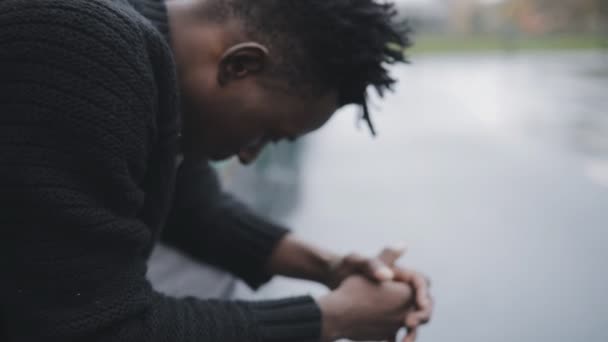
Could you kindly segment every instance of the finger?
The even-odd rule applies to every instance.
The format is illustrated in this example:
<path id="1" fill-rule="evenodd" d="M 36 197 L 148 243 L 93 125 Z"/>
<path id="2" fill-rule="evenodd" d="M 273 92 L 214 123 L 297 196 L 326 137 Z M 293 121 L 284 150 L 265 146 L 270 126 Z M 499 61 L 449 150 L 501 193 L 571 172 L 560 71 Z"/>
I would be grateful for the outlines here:
<path id="1" fill-rule="evenodd" d="M 380 260 L 376 258 L 372 259 L 367 259 L 363 268 L 366 275 L 373 279 L 380 281 L 385 281 L 392 280 L 395 275 L 393 271 L 386 264 Z"/>
<path id="2" fill-rule="evenodd" d="M 419 323 L 418 311 L 410 310 L 406 315 L 403 322 L 404 326 L 409 329 L 413 329 L 418 327 Z"/>
<path id="3" fill-rule="evenodd" d="M 423 313 L 417 312 L 410 314 L 406 320 L 405 321 L 405 325 L 410 328 L 415 328 L 428 323 L 431 319 L 431 313 L 425 312 Z"/>
<path id="4" fill-rule="evenodd" d="M 416 340 L 417 336 L 417 328 L 409 328 L 408 327 L 406 336 L 404 337 L 402 342 L 413 342 Z"/>
<path id="5" fill-rule="evenodd" d="M 371 280 L 382 281 L 389 280 L 394 277 L 394 272 L 382 262 L 376 259 L 371 259 L 356 253 L 351 253 L 343 258 L 343 260 L 339 267 L 340 272 L 347 276 L 354 273 L 358 273 L 367 277 Z"/>
<path id="6" fill-rule="evenodd" d="M 412 311 L 408 313 L 405 319 L 405 325 L 408 327 L 417 327 L 423 324 L 427 323 L 431 320 L 433 309 L 433 301 L 430 297 L 430 305 L 423 309 Z"/>
<path id="7" fill-rule="evenodd" d="M 378 256 L 378 259 L 385 263 L 386 265 L 393 266 L 396 261 L 406 252 L 407 248 L 406 244 L 402 243 L 392 247 L 388 247 L 384 248 Z"/>
<path id="8" fill-rule="evenodd" d="M 395 279 L 401 281 L 408 283 L 414 288 L 416 299 L 416 303 L 417 307 L 421 310 L 428 310 L 431 305 L 430 295 L 429 288 L 430 281 L 427 277 L 420 273 L 397 268 L 395 271 Z"/>
<path id="9" fill-rule="evenodd" d="M 380 281 L 385 281 L 394 279 L 394 273 L 389 266 L 393 266 L 396 261 L 405 253 L 406 249 L 405 244 L 404 244 L 393 247 L 384 248 L 377 258 L 368 260 L 366 267 L 372 277 Z"/>
<path id="10" fill-rule="evenodd" d="M 433 300 L 434 299 L 430 298 L 430 305 L 425 309 L 415 313 L 415 318 L 416 316 L 418 325 L 425 324 L 427 324 L 431 319 L 433 311 L 434 305 Z"/>
<path id="11" fill-rule="evenodd" d="M 414 276 L 413 275 L 412 283 L 416 293 L 416 302 L 418 306 L 421 310 L 429 310 L 431 305 L 431 300 L 429 288 L 430 284 L 430 280 L 425 276 L 420 273 L 416 272 Z"/>
<path id="12" fill-rule="evenodd" d="M 341 266 L 342 266 L 348 269 L 354 270 L 359 268 L 363 265 L 364 265 L 368 258 L 359 254 L 355 253 L 352 253 L 347 255 L 342 259 Z"/>

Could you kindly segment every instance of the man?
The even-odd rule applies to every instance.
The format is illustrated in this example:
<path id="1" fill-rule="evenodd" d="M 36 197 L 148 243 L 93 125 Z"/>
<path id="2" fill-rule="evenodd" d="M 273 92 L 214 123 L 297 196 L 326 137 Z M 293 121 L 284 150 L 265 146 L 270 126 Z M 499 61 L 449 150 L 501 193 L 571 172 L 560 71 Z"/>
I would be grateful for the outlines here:
<path id="1" fill-rule="evenodd" d="M 252 162 L 266 143 L 299 137 L 322 126 L 338 107 L 352 103 L 362 105 L 368 122 L 364 91 L 370 85 L 382 92 L 393 83 L 384 64 L 404 61 L 400 50 L 391 47 L 407 45 L 407 37 L 392 24 L 393 7 L 368 0 L 178 0 L 164 3 L 160 0 L 2 0 L 0 4 L 0 217 L 2 221 L 0 303 L 0 341 L 331 341 L 339 338 L 364 339 L 389 339 L 401 326 L 408 326 L 412 340 L 418 326 L 429 319 L 432 305 L 423 276 L 392 265 L 401 251 L 386 250 L 377 260 L 351 255 L 344 258 L 302 242 L 281 227 L 258 217 L 222 191 L 206 160 L 218 160 L 237 155 L 243 163 Z M 233 272 L 255 288 L 277 274 L 313 280 L 326 284 L 333 291 L 316 300 L 306 296 L 272 301 L 238 302 L 169 297 L 154 291 L 146 279 L 146 259 L 159 238 L 195 257 Z M 183 163 L 176 173 L 176 161 L 183 157 Z"/>

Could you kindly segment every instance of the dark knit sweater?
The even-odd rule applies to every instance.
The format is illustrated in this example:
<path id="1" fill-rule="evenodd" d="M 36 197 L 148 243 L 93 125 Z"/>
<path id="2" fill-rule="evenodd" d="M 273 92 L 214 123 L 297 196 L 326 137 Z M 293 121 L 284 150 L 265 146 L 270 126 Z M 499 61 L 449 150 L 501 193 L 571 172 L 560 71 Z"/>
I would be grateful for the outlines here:
<path id="1" fill-rule="evenodd" d="M 177 147 L 179 105 L 175 67 L 169 45 L 166 8 L 160 0 L 0 0 L 0 243 L 0 341 L 315 341 L 320 334 L 320 311 L 310 296 L 253 303 L 171 298 L 154 291 L 146 279 L 146 261 L 153 246 L 160 237 L 187 252 L 233 272 L 255 287 L 268 279 L 263 270 L 271 251 L 286 231 L 257 217 L 220 190 L 215 174 L 204 161 L 186 161 L 176 177 L 175 162 Z"/>

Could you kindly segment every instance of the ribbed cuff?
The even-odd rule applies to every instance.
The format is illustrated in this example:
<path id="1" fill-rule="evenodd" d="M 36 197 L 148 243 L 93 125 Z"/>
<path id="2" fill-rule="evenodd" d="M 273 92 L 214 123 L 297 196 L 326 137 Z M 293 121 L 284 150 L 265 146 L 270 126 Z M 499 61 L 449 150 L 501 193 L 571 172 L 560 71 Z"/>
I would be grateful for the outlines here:
<path id="1" fill-rule="evenodd" d="M 273 252 L 280 241 L 289 231 L 285 228 L 267 221 L 251 212 L 246 207 L 240 207 L 242 208 L 230 210 L 231 215 L 226 215 L 225 221 L 222 222 L 224 231 L 227 235 L 225 239 L 226 245 L 233 248 L 230 255 L 225 255 L 227 266 L 233 269 L 251 288 L 255 289 L 267 282 L 272 278 L 272 274 L 266 272 L 265 268 Z M 233 255 L 239 255 L 238 259 L 234 258 Z"/>
<path id="2" fill-rule="evenodd" d="M 261 339 L 263 342 L 320 342 L 321 334 L 322 315 L 319 307 L 313 298 L 309 296 L 298 297 L 276 300 L 249 303 L 248 307 L 251 311 L 254 318 L 258 323 Z"/>

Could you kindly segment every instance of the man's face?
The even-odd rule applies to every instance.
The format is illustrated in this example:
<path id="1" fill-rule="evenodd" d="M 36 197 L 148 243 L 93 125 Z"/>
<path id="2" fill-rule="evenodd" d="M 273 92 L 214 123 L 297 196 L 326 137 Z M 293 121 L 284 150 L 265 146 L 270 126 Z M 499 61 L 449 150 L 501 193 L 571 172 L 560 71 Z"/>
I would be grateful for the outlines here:
<path id="1" fill-rule="evenodd" d="M 254 161 L 266 144 L 283 140 L 293 140 L 317 129 L 327 122 L 338 107 L 336 92 L 327 92 L 322 95 L 312 95 L 308 92 L 289 89 L 286 82 L 279 80 L 272 80 L 255 75 L 236 80 L 220 85 L 212 72 L 201 71 L 182 80 L 182 91 L 185 115 L 184 121 L 185 129 L 189 137 L 186 141 L 190 144 L 187 148 L 213 160 L 220 160 L 235 156 L 245 165 Z"/>

